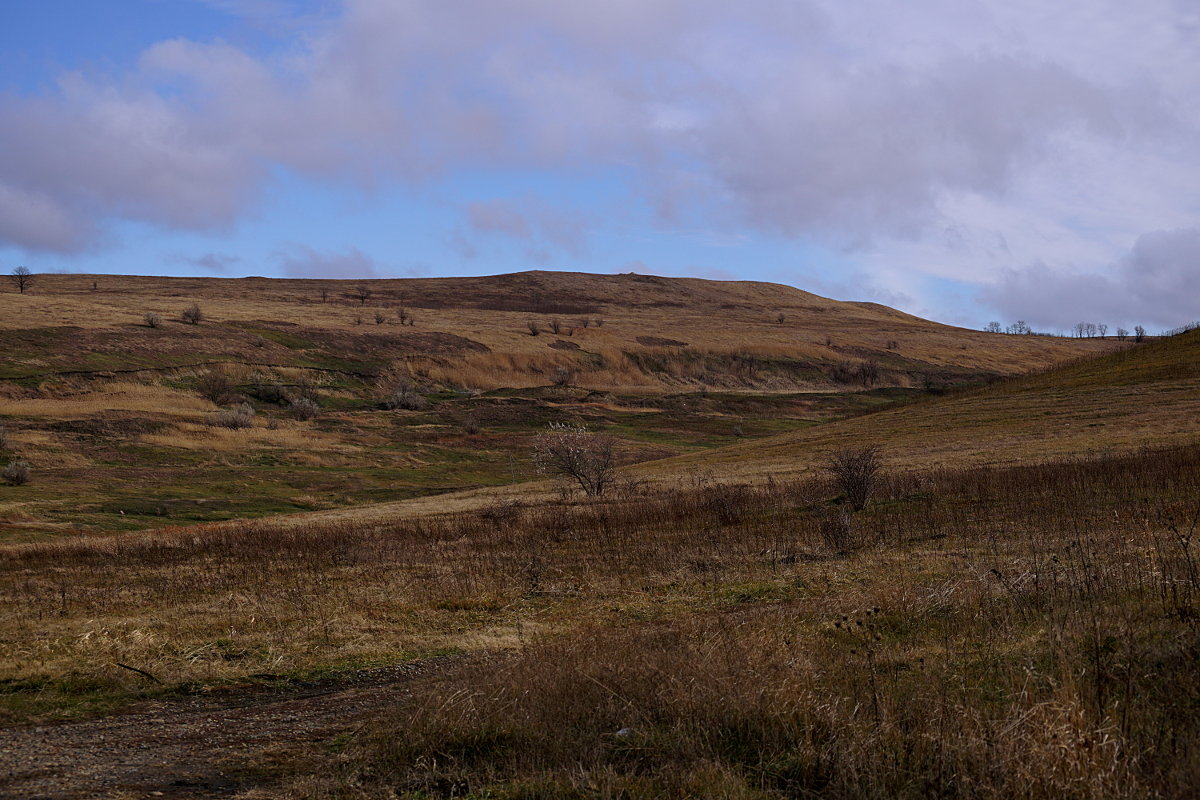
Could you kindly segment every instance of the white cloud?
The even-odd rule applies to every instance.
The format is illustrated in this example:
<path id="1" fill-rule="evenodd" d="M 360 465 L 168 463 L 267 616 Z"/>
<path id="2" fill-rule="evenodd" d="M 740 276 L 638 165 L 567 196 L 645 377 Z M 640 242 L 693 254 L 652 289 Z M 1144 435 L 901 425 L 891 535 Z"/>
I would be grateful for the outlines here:
<path id="1" fill-rule="evenodd" d="M 275 167 L 369 189 L 395 181 L 427 181 L 476 167 L 557 170 L 572 176 L 619 167 L 664 222 L 731 232 L 768 231 L 854 251 L 861 269 L 892 285 L 884 268 L 996 287 L 996 298 L 1018 284 L 1010 275 L 1040 261 L 1051 274 L 1121 281 L 1122 250 L 1145 231 L 1188 229 L 1200 220 L 1200 58 L 1198 13 L 1184 0 L 1088 0 L 1067 4 L 946 0 L 835 2 L 831 0 L 614 0 L 605 4 L 534 0 L 439 2 L 432 0 L 347 0 L 334 17 L 292 16 L 304 29 L 267 56 L 222 42 L 165 41 L 147 50 L 136 73 L 120 76 L 68 75 L 57 96 L 0 98 L 0 212 L 0 243 L 64 252 L 95 245 L 112 219 L 132 219 L 172 228 L 219 228 L 240 219 Z M 531 239 L 539 258 L 550 247 L 581 253 L 589 230 L 604 221 L 525 203 L 467 208 L 467 224 L 475 230 Z M 258 0 L 250 16 L 279 18 L 293 6 L 278 0 Z M 479 245 L 463 239 L 463 254 Z M 230 11 L 225 0 L 204 1 Z"/>

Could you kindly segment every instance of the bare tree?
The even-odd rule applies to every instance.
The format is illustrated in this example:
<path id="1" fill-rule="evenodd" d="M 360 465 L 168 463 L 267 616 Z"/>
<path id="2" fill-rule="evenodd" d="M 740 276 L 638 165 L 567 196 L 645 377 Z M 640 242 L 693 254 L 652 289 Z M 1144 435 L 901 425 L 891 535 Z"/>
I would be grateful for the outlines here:
<path id="1" fill-rule="evenodd" d="M 10 276 L 10 280 L 20 293 L 24 293 L 35 281 L 35 275 L 28 267 L 22 266 L 18 266 L 11 271 Z"/>
<path id="2" fill-rule="evenodd" d="M 866 446 L 858 448 L 848 447 L 830 453 L 824 464 L 824 469 L 832 475 L 835 483 L 855 510 L 863 510 L 876 490 L 882 464 L 879 446 Z"/>
<path id="3" fill-rule="evenodd" d="M 562 327 L 561 321 L 557 319 L 552 319 L 549 324 L 550 330 L 555 334 L 560 334 Z"/>
<path id="4" fill-rule="evenodd" d="M 1107 333 L 1108 328 L 1108 324 L 1100 323 L 1097 327 L 1100 338 L 1105 338 Z"/>
<path id="5" fill-rule="evenodd" d="M 1117 338 L 1121 341 L 1125 341 L 1129 334 L 1128 330 L 1122 327 L 1118 327 L 1116 330 L 1116 334 Z"/>
<path id="6" fill-rule="evenodd" d="M 374 313 L 374 320 L 377 325 L 383 324 L 386 320 L 386 314 L 381 310 L 376 310 Z"/>
<path id="7" fill-rule="evenodd" d="M 880 368 L 878 363 L 872 360 L 868 360 L 859 365 L 857 372 L 858 377 L 864 387 L 869 388 L 878 382 L 880 375 Z"/>
<path id="8" fill-rule="evenodd" d="M 372 291 L 368 286 L 360 284 L 354 289 L 353 296 L 359 300 L 360 306 L 364 306 L 366 301 L 372 296 Z"/>
<path id="9" fill-rule="evenodd" d="M 537 436 L 534 443 L 533 460 L 539 472 L 543 474 L 556 475 L 576 482 L 588 496 L 601 496 L 612 484 L 615 468 L 615 439 L 610 435 L 588 431 L 585 427 L 561 423 L 551 423 L 546 431 Z"/>
<path id="10" fill-rule="evenodd" d="M 402 326 L 408 324 L 410 318 L 408 310 L 404 307 L 400 307 L 397 311 L 397 315 L 400 323 Z"/>
<path id="11" fill-rule="evenodd" d="M 181 317 L 182 321 L 188 324 L 197 325 L 203 320 L 203 314 L 198 304 L 193 303 L 182 312 Z"/>
<path id="12" fill-rule="evenodd" d="M 326 303 L 328 299 L 329 293 L 328 287 L 322 286 L 319 290 L 319 294 L 321 298 L 322 303 Z"/>
<path id="13" fill-rule="evenodd" d="M 1135 342 L 1140 343 L 1144 341 L 1146 335 L 1146 331 L 1144 327 L 1140 324 L 1134 327 L 1135 338 Z"/>
<path id="14" fill-rule="evenodd" d="M 995 333 L 1001 333 L 1003 329 L 1001 323 L 998 321 L 990 321 L 984 328 L 984 332 Z"/>

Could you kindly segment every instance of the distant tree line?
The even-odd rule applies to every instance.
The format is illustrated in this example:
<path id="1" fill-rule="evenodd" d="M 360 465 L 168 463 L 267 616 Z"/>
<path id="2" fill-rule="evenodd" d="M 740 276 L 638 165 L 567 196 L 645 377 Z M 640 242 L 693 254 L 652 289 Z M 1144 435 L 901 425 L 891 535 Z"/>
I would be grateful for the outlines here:
<path id="1" fill-rule="evenodd" d="M 1061 332 L 1057 334 L 1053 334 L 1045 332 L 1036 332 L 1023 320 L 1019 320 L 1012 324 L 1005 327 L 1000 321 L 991 321 L 983 328 L 985 332 L 1018 335 L 1064 336 Z M 1075 324 L 1071 330 L 1071 335 L 1075 338 L 1106 338 L 1109 328 L 1106 323 L 1080 322 Z M 1136 325 L 1133 330 L 1136 343 L 1144 341 L 1146 334 L 1145 328 L 1141 325 Z M 1130 332 L 1122 327 L 1118 327 L 1114 333 L 1119 340 L 1124 341 L 1129 338 Z"/>

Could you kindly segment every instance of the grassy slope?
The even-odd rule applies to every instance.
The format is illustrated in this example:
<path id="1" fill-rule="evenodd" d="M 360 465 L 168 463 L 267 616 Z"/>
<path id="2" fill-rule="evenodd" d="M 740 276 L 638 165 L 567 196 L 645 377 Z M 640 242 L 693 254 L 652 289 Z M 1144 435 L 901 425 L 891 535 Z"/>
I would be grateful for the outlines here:
<path id="1" fill-rule="evenodd" d="M 363 306 L 351 297 L 357 282 L 250 279 L 197 279 L 112 276 L 41 276 L 32 295 L 0 294 L 0 378 L 31 380 L 55 371 L 160 368 L 220 360 L 349 371 L 352 378 L 374 374 L 398 359 L 432 382 L 484 390 L 508 386 L 545 385 L 554 365 L 572 366 L 585 388 L 662 390 L 675 386 L 726 385 L 743 388 L 830 387 L 827 366 L 878 360 L 889 382 L 910 382 L 928 375 L 940 381 L 985 374 L 1012 374 L 1114 346 L 1110 341 L 998 336 L 936 324 L 874 304 L 837 302 L 785 286 L 759 283 L 535 272 L 480 278 L 367 281 L 373 297 Z M 179 312 L 192 300 L 200 304 L 208 320 L 199 328 L 178 323 Z M 146 310 L 162 314 L 164 326 L 154 331 L 141 324 Z M 413 312 L 417 325 L 401 327 L 396 313 L 401 306 Z M 646 373 L 628 355 L 646 355 Z M 560 336 L 547 330 L 555 318 L 563 323 Z M 529 336 L 530 319 L 544 330 L 540 336 Z M 384 325 L 373 324 L 377 309 L 385 314 Z M 321 287 L 330 292 L 327 303 L 318 295 Z M 729 364 L 729 356 L 749 357 Z"/>
<path id="2" fill-rule="evenodd" d="M 1193 331 L 1122 351 L 908 406 L 714 451 L 655 463 L 654 474 L 665 475 L 710 470 L 729 477 L 749 478 L 775 474 L 792 474 L 812 469 L 826 451 L 849 445 L 882 444 L 893 467 L 914 469 L 940 465 L 1011 464 L 1038 462 L 1067 456 L 1163 444 L 1200 437 L 1200 331 Z"/>
<path id="3" fill-rule="evenodd" d="M 317 746 L 286 767 L 296 779 L 278 797 L 428 797 L 451 788 L 480 797 L 724 796 L 734 798 L 834 797 L 1178 797 L 1200 777 L 1200 686 L 1195 669 L 1200 590 L 1194 550 L 1200 465 L 1195 445 L 1072 461 L 1058 457 L 1195 440 L 1200 331 L 962 394 L 655 464 L 668 467 L 679 488 L 650 489 L 599 502 L 547 502 L 527 485 L 476 497 L 472 513 L 420 517 L 415 510 L 447 511 L 451 498 L 296 516 L 285 525 L 236 521 L 214 526 L 0 547 L 0 712 L 11 720 L 52 718 L 120 705 L 151 694 L 255 680 L 276 680 L 448 651 L 494 648 L 521 652 L 443 677 L 329 751 Z M 731 488 L 688 474 L 740 480 L 810 465 L 829 447 L 853 441 L 883 444 L 896 474 L 866 511 L 851 516 L 819 478 Z M 112 665 L 135 664 L 166 681 L 164 690 Z"/>
<path id="4" fill-rule="evenodd" d="M 366 282 L 373 298 L 360 307 L 351 282 L 147 278 L 112 276 L 40 276 L 31 294 L 0 293 L 0 422 L 8 431 L 9 446 L 0 457 L 29 460 L 36 478 L 28 486 L 0 490 L 0 524 L 9 540 L 83 531 L 133 529 L 354 506 L 528 480 L 529 437 L 550 420 L 577 420 L 620 436 L 624 463 L 661 458 L 810 426 L 920 394 L 917 385 L 1025 370 L 1082 353 L 1112 349 L 1117 343 L 1000 336 L 949 328 L 872 304 L 842 303 L 777 285 L 631 276 L 525 273 L 495 277 Z M 219 409 L 195 393 L 198 381 L 214 367 L 226 371 L 260 415 L 253 431 L 224 431 L 205 424 Z M 398 377 L 411 380 L 438 402 L 427 412 L 380 411 L 380 403 Z M 316 391 L 325 413 L 313 422 L 293 422 L 271 392 Z M 882 387 L 873 392 L 831 378 L 834 367 L 854 368 L 867 360 L 880 364 Z M 207 316 L 199 327 L 180 323 L 177 311 L 195 299 Z M 576 389 L 547 387 L 559 367 L 574 371 Z M 160 328 L 141 325 L 142 312 L 160 312 Z M 416 317 L 416 326 L 398 324 L 401 305 Z M 547 330 L 555 318 L 565 321 L 559 336 Z M 385 324 L 373 324 L 375 310 L 385 311 Z M 529 336 L 531 318 L 543 332 Z"/>
<path id="5" fill-rule="evenodd" d="M 631 466 L 626 471 L 630 477 L 658 486 L 688 486 L 700 481 L 757 482 L 770 476 L 790 478 L 818 472 L 826 453 L 844 446 L 882 445 L 888 468 L 898 470 L 1038 463 L 1087 454 L 1114 452 L 1200 439 L 1200 330 L 1036 373 L 942 396 L 930 396 L 889 409 L 810 426 L 795 431 Z M 499 501 L 543 502 L 554 495 L 552 484 L 542 481 L 318 513 L 319 518 L 342 521 L 383 521 L 435 513 L 473 511 Z"/>

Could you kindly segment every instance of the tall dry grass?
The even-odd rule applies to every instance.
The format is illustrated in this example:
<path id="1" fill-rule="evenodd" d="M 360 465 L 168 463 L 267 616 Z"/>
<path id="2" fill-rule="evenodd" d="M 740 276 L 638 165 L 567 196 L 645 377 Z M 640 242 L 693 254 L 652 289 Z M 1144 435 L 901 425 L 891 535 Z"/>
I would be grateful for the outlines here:
<path id="1" fill-rule="evenodd" d="M 1193 538 L 1200 515 L 1200 447 L 1188 446 L 1025 467 L 893 473 L 867 509 L 853 514 L 824 480 L 729 487 L 697 479 L 682 489 L 652 493 L 631 484 L 611 500 L 530 506 L 497 503 L 481 512 L 383 523 L 323 523 L 289 528 L 246 522 L 112 538 L 0 548 L 3 706 L 12 717 L 78 702 L 81 696 L 137 697 L 141 678 L 113 664 L 137 665 L 170 685 L 235 681 L 250 675 L 376 663 L 434 649 L 494 649 L 491 662 L 438 677 L 356 738 L 337 760 L 291 790 L 312 796 L 460 796 L 467 791 L 517 797 L 1114 797 L 1183 797 L 1197 775 L 1200 696 L 1200 581 Z"/>
<path id="2" fill-rule="evenodd" d="M 1199 575 L 1193 539 L 1200 513 L 1195 494 L 1199 453 L 1191 448 L 1014 470 L 947 471 L 898 479 L 875 512 L 859 516 L 859 569 L 827 569 L 810 531 L 804 553 L 757 550 L 764 563 L 805 563 L 789 579 L 801 597 L 768 605 L 740 603 L 626 629 L 596 628 L 565 637 L 544 637 L 516 655 L 469 666 L 420 686 L 342 754 L 340 777 L 302 783 L 297 793 L 308 796 L 376 797 L 385 788 L 399 796 L 610 797 L 926 797 L 1051 798 L 1186 797 L 1200 777 Z M 781 492 L 705 487 L 695 493 L 694 538 L 731 527 L 752 538 Z M 704 564 L 737 600 L 770 599 L 770 584 L 727 585 L 740 540 L 722 535 L 722 560 Z"/>

